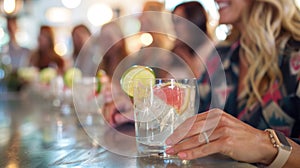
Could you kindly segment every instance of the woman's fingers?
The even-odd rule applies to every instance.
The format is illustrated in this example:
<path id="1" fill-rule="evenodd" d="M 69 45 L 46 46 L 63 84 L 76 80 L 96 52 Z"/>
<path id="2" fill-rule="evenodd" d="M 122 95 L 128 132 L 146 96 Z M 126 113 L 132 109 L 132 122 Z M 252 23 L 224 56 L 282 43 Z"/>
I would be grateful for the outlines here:
<path id="1" fill-rule="evenodd" d="M 166 144 L 168 145 L 172 145 L 176 144 L 181 141 L 181 140 L 195 135 L 199 133 L 199 128 L 201 128 L 200 125 L 204 123 L 203 122 L 205 118 L 206 115 L 202 114 L 200 114 L 189 118 L 185 121 L 178 127 L 177 127 L 172 135 L 166 139 Z"/>
<path id="2" fill-rule="evenodd" d="M 182 151 L 194 148 L 198 146 L 199 146 L 198 135 L 194 135 L 194 136 L 188 139 L 187 139 L 180 143 L 174 146 L 167 149 L 166 152 L 168 154 L 173 155 L 177 153 L 179 152 L 177 151 Z"/>
<path id="3" fill-rule="evenodd" d="M 190 160 L 207 156 L 212 154 L 219 153 L 230 153 L 229 149 L 225 144 L 224 140 L 216 140 L 204 145 L 202 145 L 196 148 L 194 148 L 187 150 L 179 152 L 177 155 L 180 159 L 189 160 Z"/>
<path id="4" fill-rule="evenodd" d="M 198 147 L 217 140 L 222 136 L 224 136 L 224 132 L 225 134 L 225 135 L 231 131 L 228 128 L 224 127 L 219 127 L 221 128 L 210 130 L 208 130 L 204 132 L 202 132 L 187 139 L 182 140 L 181 142 L 167 149 L 166 152 L 169 154 L 173 154 L 173 155 L 179 152 L 187 150 Z"/>
<path id="5" fill-rule="evenodd" d="M 239 122 L 236 122 L 237 119 L 222 111 L 217 109 L 213 109 L 209 111 L 192 117 L 187 120 L 177 128 L 174 132 L 166 141 L 167 145 L 173 146 L 166 150 L 167 153 L 172 155 L 177 154 L 181 157 L 188 157 L 184 159 L 192 159 L 198 157 L 206 156 L 215 153 L 222 152 L 226 152 L 225 147 L 219 146 L 221 142 L 227 142 L 231 134 L 240 126 Z M 211 146 L 211 144 L 217 144 L 210 150 L 206 150 L 207 146 Z"/>
<path id="6" fill-rule="evenodd" d="M 173 155 L 177 154 L 179 158 L 189 160 L 206 156 L 216 153 L 220 153 L 224 155 L 228 156 L 236 160 L 254 163 L 256 162 L 260 162 L 264 163 L 266 159 L 265 156 L 273 154 L 275 149 L 270 142 L 268 135 L 264 131 L 258 130 L 246 124 L 232 116 L 224 113 L 219 120 L 217 127 L 206 130 L 201 128 L 200 131 L 192 136 L 186 136 L 166 150 L 167 153 Z M 194 126 L 196 125 L 204 127 L 203 121 L 195 122 Z M 174 139 L 171 140 L 179 140 L 172 136 L 169 137 Z M 184 130 L 183 128 L 178 130 Z M 271 153 L 267 151 L 271 151 Z"/>
<path id="7" fill-rule="evenodd" d="M 168 145 L 172 145 L 176 144 L 182 140 L 191 137 L 204 131 L 205 130 L 212 130 L 216 128 L 219 124 L 220 119 L 222 116 L 222 111 L 217 109 L 212 109 L 212 110 L 205 112 L 189 118 L 185 121 L 177 128 L 176 128 L 174 132 L 171 136 L 167 138 L 166 143 Z"/>

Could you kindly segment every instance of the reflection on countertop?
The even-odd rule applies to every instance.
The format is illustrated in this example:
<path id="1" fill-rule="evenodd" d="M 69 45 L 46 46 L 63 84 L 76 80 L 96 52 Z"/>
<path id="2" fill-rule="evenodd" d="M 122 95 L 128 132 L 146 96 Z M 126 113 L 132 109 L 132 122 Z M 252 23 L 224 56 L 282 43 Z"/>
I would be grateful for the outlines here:
<path id="1" fill-rule="evenodd" d="M 137 157 L 135 144 L 134 125 L 126 125 L 115 129 L 107 126 L 103 120 L 97 124 L 89 126 L 83 126 L 81 125 L 73 106 L 70 106 L 70 112 L 65 114 L 60 107 L 53 106 L 52 99 L 47 93 L 47 90 L 37 90 L 37 87 L 29 87 L 21 92 L 1 94 L 0 105 L 0 167 L 14 168 L 23 167 L 27 168 L 44 167 L 166 167 L 170 168 L 185 167 L 255 167 L 249 164 L 237 162 L 225 157 L 218 155 L 195 160 L 189 162 L 184 164 L 179 160 L 165 160 L 153 157 Z M 97 121 L 101 120 L 101 115 L 98 115 Z"/>

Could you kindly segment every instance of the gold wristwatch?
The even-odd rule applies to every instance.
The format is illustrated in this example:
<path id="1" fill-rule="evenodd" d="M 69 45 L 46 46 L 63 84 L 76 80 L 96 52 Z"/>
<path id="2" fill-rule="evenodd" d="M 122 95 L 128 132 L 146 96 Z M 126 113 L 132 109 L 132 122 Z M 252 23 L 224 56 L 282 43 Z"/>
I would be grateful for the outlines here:
<path id="1" fill-rule="evenodd" d="M 277 156 L 271 164 L 266 167 L 270 168 L 279 168 L 283 167 L 286 162 L 288 159 L 291 153 L 292 148 L 288 141 L 287 140 L 284 134 L 278 131 L 271 129 L 266 129 L 265 132 L 266 130 L 269 134 L 270 139 L 275 148 L 279 149 L 278 150 Z"/>

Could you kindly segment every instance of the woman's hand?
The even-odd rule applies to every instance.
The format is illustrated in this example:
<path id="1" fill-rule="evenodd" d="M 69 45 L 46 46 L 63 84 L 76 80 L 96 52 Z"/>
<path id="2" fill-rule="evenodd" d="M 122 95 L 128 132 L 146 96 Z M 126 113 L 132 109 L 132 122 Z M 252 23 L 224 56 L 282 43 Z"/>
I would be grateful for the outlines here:
<path id="1" fill-rule="evenodd" d="M 172 146 L 166 150 L 167 153 L 172 155 L 177 154 L 179 158 L 188 160 L 203 157 L 211 154 L 220 153 L 236 160 L 252 163 L 270 164 L 275 158 L 277 153 L 277 149 L 273 147 L 267 132 L 256 129 L 248 125 L 234 117 L 218 109 L 215 109 L 199 114 L 188 119 L 178 127 L 170 137 L 166 141 L 167 145 Z"/>
<path id="2" fill-rule="evenodd" d="M 104 118 L 110 125 L 115 127 L 116 126 L 133 121 L 133 110 L 132 103 L 129 98 L 125 95 L 124 94 L 120 94 L 121 89 L 117 87 L 110 84 L 103 89 L 103 91 L 105 102 L 102 112 Z"/>

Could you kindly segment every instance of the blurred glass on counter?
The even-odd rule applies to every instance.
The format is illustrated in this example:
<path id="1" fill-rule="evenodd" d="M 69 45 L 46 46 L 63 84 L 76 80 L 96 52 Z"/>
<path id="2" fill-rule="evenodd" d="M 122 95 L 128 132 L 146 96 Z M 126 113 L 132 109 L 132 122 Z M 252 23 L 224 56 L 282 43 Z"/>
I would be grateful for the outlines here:
<path id="1" fill-rule="evenodd" d="M 104 123 L 103 122 L 102 116 L 100 111 L 104 103 L 103 94 L 101 94 L 101 83 L 99 79 L 95 77 L 84 77 L 80 80 L 74 81 L 73 90 L 73 97 L 75 109 L 80 123 L 83 126 L 89 126 L 96 125 Z"/>

